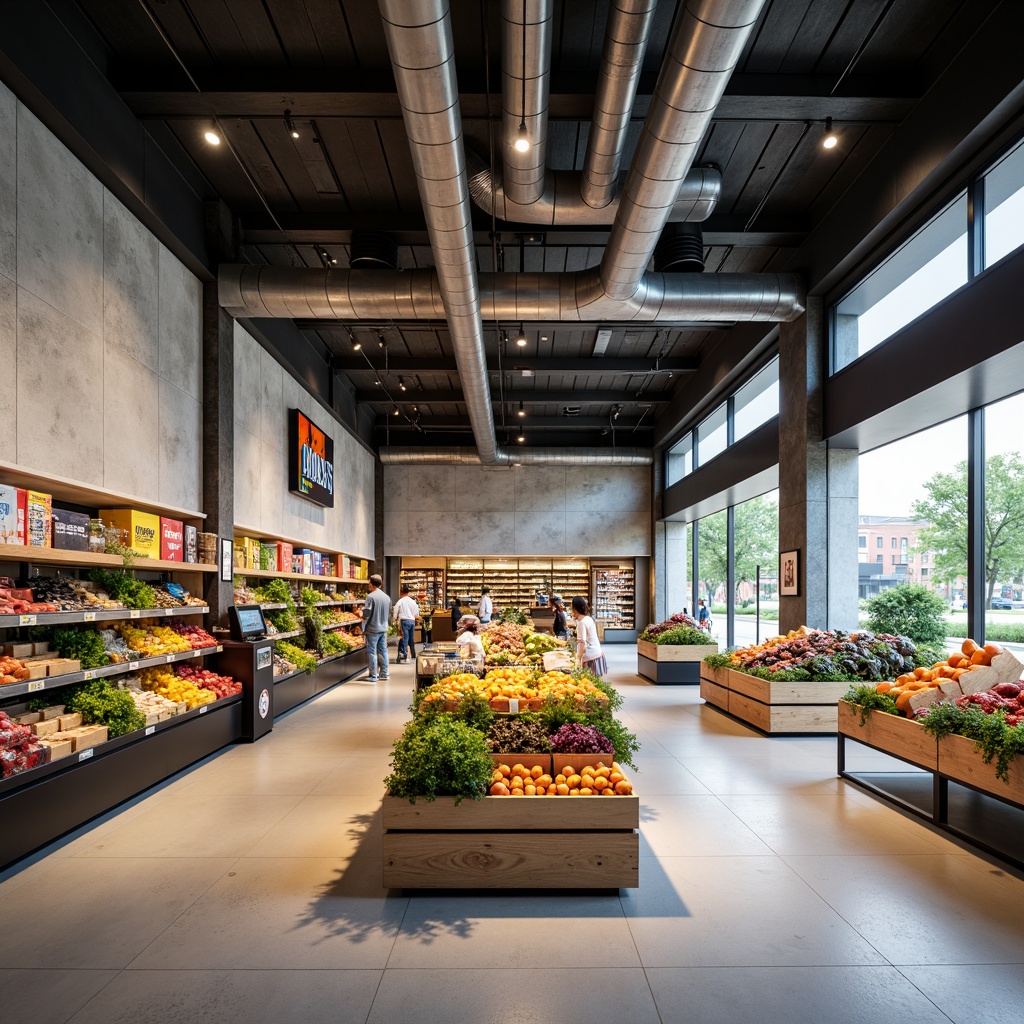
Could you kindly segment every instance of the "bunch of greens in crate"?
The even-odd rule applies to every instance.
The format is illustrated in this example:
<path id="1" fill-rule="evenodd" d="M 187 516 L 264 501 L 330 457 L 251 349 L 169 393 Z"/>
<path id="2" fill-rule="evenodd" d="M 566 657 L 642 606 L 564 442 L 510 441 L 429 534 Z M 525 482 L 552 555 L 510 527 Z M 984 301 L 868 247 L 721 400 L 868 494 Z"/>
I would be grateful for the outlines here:
<path id="1" fill-rule="evenodd" d="M 108 680 L 98 680 L 90 684 L 80 687 L 66 702 L 67 711 L 81 713 L 84 722 L 88 724 L 106 725 L 111 739 L 145 727 L 145 716 L 138 710 L 129 691 L 116 688 Z"/>
<path id="2" fill-rule="evenodd" d="M 347 653 L 351 650 L 351 646 L 348 640 L 342 632 L 338 631 L 325 631 L 323 634 L 322 651 L 324 656 L 328 656 L 339 655 Z"/>
<path id="3" fill-rule="evenodd" d="M 501 610 L 498 621 L 504 623 L 511 623 L 519 625 L 526 625 L 528 620 L 526 615 L 520 608 L 514 607 L 506 607 Z"/>
<path id="4" fill-rule="evenodd" d="M 50 642 L 57 650 L 62 657 L 79 661 L 83 670 L 91 669 L 107 665 L 111 660 L 109 654 L 105 651 L 102 635 L 93 628 L 79 629 L 71 627 L 56 627 Z"/>
<path id="5" fill-rule="evenodd" d="M 614 746 L 612 741 L 594 726 L 575 723 L 565 723 L 549 739 L 551 748 L 555 753 L 576 754 L 599 753 L 614 754 Z"/>
<path id="6" fill-rule="evenodd" d="M 708 644 L 708 634 L 704 631 L 700 630 L 698 622 L 690 616 L 684 613 L 676 613 L 668 619 L 655 624 L 649 624 L 640 635 L 639 639 L 646 642 L 663 643 L 669 642 L 693 644 L 697 643 Z M 698 632 L 702 638 L 698 640 L 662 641 L 658 638 L 667 632 L 680 628 L 683 627 Z"/>
<path id="7" fill-rule="evenodd" d="M 531 713 L 524 713 L 514 717 L 497 717 L 491 725 L 486 737 L 488 748 L 495 753 L 549 753 L 552 747 L 543 727 L 540 723 L 537 716 Z"/>
<path id="8" fill-rule="evenodd" d="M 942 702 L 929 706 L 926 714 L 919 719 L 927 731 L 940 739 L 945 736 L 956 734 L 973 740 L 985 763 L 990 764 L 995 762 L 995 776 L 1004 782 L 1009 783 L 1009 769 L 1015 757 L 1024 753 L 1024 724 L 1010 725 L 1003 710 L 988 713 L 977 707 Z"/>
<path id="9" fill-rule="evenodd" d="M 299 628 L 299 622 L 295 615 L 287 609 L 266 612 L 265 615 L 267 621 L 271 622 L 277 631 L 281 633 L 286 633 L 293 632 Z"/>
<path id="10" fill-rule="evenodd" d="M 288 583 L 282 579 L 273 579 L 267 581 L 253 591 L 254 599 L 261 604 L 284 604 L 287 610 L 294 615 L 296 608 Z"/>
<path id="11" fill-rule="evenodd" d="M 858 708 L 862 725 L 866 724 L 871 711 L 876 710 L 886 714 L 901 716 L 901 711 L 897 708 L 895 699 L 886 693 L 878 693 L 874 686 L 851 686 L 842 699 Z"/>
<path id="12" fill-rule="evenodd" d="M 706 645 L 714 642 L 706 631 L 683 625 L 679 625 L 661 632 L 653 637 L 641 635 L 641 640 L 649 640 L 658 645 L 683 645 L 687 646 Z"/>
<path id="13" fill-rule="evenodd" d="M 153 590 L 148 584 L 136 579 L 129 570 L 117 570 L 95 569 L 89 574 L 92 581 L 113 600 L 120 602 L 126 608 L 136 610 L 155 608 L 155 595 Z"/>
<path id="14" fill-rule="evenodd" d="M 636 735 L 628 730 L 622 722 L 613 715 L 622 702 L 621 695 L 607 684 L 598 683 L 609 698 L 608 703 L 602 703 L 592 694 L 581 699 L 576 696 L 547 700 L 538 713 L 539 718 L 548 734 L 555 734 L 561 726 L 574 723 L 595 728 L 611 741 L 614 748 L 615 759 L 621 764 L 637 769 L 632 757 L 641 749 Z"/>
<path id="15" fill-rule="evenodd" d="M 296 668 L 308 674 L 312 674 L 318 666 L 317 658 L 308 652 L 290 643 L 283 641 L 275 641 L 275 649 L 283 657 L 296 666 Z"/>
<path id="16" fill-rule="evenodd" d="M 440 715 L 421 719 L 414 719 L 393 746 L 391 757 L 392 771 L 384 781 L 391 795 L 406 798 L 413 804 L 419 797 L 431 802 L 438 796 L 454 796 L 456 805 L 464 798 L 480 799 L 486 794 L 493 772 L 493 763 L 482 733 L 465 722 L 448 715 Z"/>

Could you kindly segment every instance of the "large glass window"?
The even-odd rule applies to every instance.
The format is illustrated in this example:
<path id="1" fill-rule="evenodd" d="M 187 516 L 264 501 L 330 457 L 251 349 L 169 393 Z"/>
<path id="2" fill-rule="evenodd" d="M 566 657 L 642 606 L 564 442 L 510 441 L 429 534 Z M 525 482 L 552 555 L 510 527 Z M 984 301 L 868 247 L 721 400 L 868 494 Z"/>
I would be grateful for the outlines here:
<path id="1" fill-rule="evenodd" d="M 985 514 L 986 638 L 997 642 L 1014 641 L 1024 634 L 1024 435 L 1021 428 L 1024 416 L 1024 393 L 986 407 L 984 422 L 986 464 L 985 483 Z"/>
<path id="2" fill-rule="evenodd" d="M 986 210 L 985 223 L 985 266 L 991 265 L 1024 243 L 1024 142 L 1009 153 L 985 176 L 984 201 Z"/>
<path id="3" fill-rule="evenodd" d="M 728 559 L 727 532 L 727 511 L 723 511 L 698 520 L 698 599 L 703 599 L 711 614 L 713 622 L 713 635 L 724 638 L 726 634 L 727 569 Z"/>
<path id="4" fill-rule="evenodd" d="M 734 399 L 734 441 L 738 440 L 779 413 L 779 361 L 776 357 L 736 392 Z"/>
<path id="5" fill-rule="evenodd" d="M 702 421 L 697 426 L 697 466 L 702 466 L 721 453 L 726 449 L 728 443 L 727 422 L 727 406 L 724 402 Z"/>
<path id="6" fill-rule="evenodd" d="M 769 624 L 778 621 L 777 569 L 778 565 L 778 492 L 774 491 L 734 506 L 734 538 L 735 586 L 733 616 L 734 644 L 744 646 L 759 642 L 761 638 L 774 635 L 778 630 Z M 758 583 L 760 583 L 760 620 L 756 618 Z"/>
<path id="7" fill-rule="evenodd" d="M 693 469 L 693 441 L 692 434 L 688 433 L 685 437 L 670 448 L 666 453 L 666 486 L 670 486 L 689 474 Z"/>
<path id="8" fill-rule="evenodd" d="M 884 341 L 967 282 L 968 258 L 967 235 L 967 199 L 964 193 L 911 238 L 837 304 L 833 326 L 834 370 L 840 369 Z"/>
<path id="9" fill-rule="evenodd" d="M 960 417 L 859 456 L 859 523 L 890 534 L 892 546 L 900 551 L 884 561 L 858 563 L 858 590 L 862 603 L 861 620 L 868 616 L 863 602 L 887 588 L 910 582 L 921 582 L 950 603 L 951 636 L 962 638 L 966 635 L 967 565 L 967 483 L 966 479 L 967 417 Z M 930 571 L 927 577 L 908 579 L 907 562 L 911 555 L 927 556 Z"/>

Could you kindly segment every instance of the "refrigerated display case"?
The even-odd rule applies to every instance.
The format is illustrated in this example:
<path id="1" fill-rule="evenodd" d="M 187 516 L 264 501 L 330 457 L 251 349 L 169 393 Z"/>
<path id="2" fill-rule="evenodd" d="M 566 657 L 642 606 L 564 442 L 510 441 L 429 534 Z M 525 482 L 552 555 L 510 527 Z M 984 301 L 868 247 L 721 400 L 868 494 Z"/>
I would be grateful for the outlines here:
<path id="1" fill-rule="evenodd" d="M 632 563 L 592 564 L 593 582 L 593 615 L 598 625 L 603 628 L 604 638 L 610 641 L 636 640 L 635 594 L 636 590 L 635 567 Z"/>

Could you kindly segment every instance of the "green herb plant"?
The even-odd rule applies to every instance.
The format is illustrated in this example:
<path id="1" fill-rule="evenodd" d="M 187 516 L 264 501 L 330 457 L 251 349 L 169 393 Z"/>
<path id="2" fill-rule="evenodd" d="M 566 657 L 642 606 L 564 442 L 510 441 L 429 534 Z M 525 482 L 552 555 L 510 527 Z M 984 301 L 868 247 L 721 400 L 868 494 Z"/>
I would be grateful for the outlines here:
<path id="1" fill-rule="evenodd" d="M 68 627 L 59 627 L 54 629 L 51 641 L 62 657 L 78 660 L 83 670 L 91 669 L 109 664 L 111 659 L 104 648 L 102 636 L 94 629 L 79 629 Z"/>
<path id="2" fill-rule="evenodd" d="M 438 796 L 454 796 L 456 805 L 464 798 L 479 799 L 486 795 L 493 771 L 493 763 L 483 734 L 465 722 L 446 714 L 431 718 L 413 720 L 393 746 L 391 757 L 392 771 L 384 781 L 391 795 L 406 798 L 413 804 L 419 797 L 431 802 Z"/>
<path id="3" fill-rule="evenodd" d="M 275 641 L 275 650 L 283 657 L 294 664 L 307 674 L 311 674 L 316 670 L 318 662 L 316 657 L 304 650 L 290 643 L 283 641 Z"/>
<path id="4" fill-rule="evenodd" d="M 84 722 L 88 724 L 106 725 L 111 739 L 145 727 L 145 716 L 138 710 L 132 697 L 126 690 L 118 689 L 106 680 L 98 680 L 80 688 L 66 702 L 67 709 L 71 712 L 81 713 Z"/>
<path id="5" fill-rule="evenodd" d="M 872 710 L 876 710 L 886 714 L 900 716 L 901 712 L 897 708 L 895 699 L 887 694 L 878 693 L 873 686 L 851 686 L 842 699 L 848 703 L 858 707 L 861 725 L 865 725 Z"/>

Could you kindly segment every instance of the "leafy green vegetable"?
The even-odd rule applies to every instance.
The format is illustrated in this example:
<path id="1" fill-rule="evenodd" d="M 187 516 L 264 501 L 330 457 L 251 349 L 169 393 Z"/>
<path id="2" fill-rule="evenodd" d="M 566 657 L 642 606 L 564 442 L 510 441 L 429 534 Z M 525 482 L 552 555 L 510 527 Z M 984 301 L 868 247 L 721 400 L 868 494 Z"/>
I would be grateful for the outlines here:
<path id="1" fill-rule="evenodd" d="M 922 719 L 925 730 L 939 738 L 953 734 L 962 735 L 974 741 L 986 765 L 995 762 L 995 776 L 1005 782 L 1009 782 L 1009 767 L 1018 755 L 1024 753 L 1024 725 L 1009 726 L 1005 714 L 1001 709 L 989 714 L 977 707 L 963 708 L 951 703 L 941 703 L 930 706 L 928 715 Z"/>
<path id="2" fill-rule="evenodd" d="M 416 719 L 407 727 L 401 738 L 395 741 L 391 757 L 392 771 L 384 781 L 392 796 L 406 797 L 413 804 L 419 796 L 430 802 L 440 795 L 454 795 L 456 805 L 465 797 L 480 799 L 486 794 L 493 770 L 493 763 L 483 734 L 466 723 L 446 714 L 426 719 Z"/>
<path id="3" fill-rule="evenodd" d="M 502 609 L 499 616 L 499 622 L 512 623 L 520 625 L 527 625 L 527 615 L 520 609 L 516 607 L 507 607 Z"/>
<path id="4" fill-rule="evenodd" d="M 669 629 L 657 635 L 652 641 L 658 645 L 708 645 L 714 642 L 707 632 L 687 626 L 681 625 Z"/>
<path id="5" fill-rule="evenodd" d="M 878 694 L 873 686 L 851 686 L 842 699 L 847 702 L 859 708 L 860 720 L 862 725 L 866 724 L 871 710 L 875 710 L 898 717 L 901 713 L 896 705 L 895 699 L 887 694 Z"/>
<path id="6" fill-rule="evenodd" d="M 496 718 L 487 733 L 487 745 L 492 752 L 527 753 L 547 753 L 551 751 L 551 744 L 543 728 L 538 721 L 517 716 L 510 718 Z"/>
<path id="7" fill-rule="evenodd" d="M 82 669 L 90 669 L 110 664 L 110 658 L 104 649 L 102 636 L 94 629 L 79 629 L 68 627 L 58 627 L 54 630 L 51 642 L 57 649 L 62 657 L 79 660 Z"/>
<path id="8" fill-rule="evenodd" d="M 277 611 L 267 612 L 266 615 L 267 620 L 272 623 L 279 632 L 293 632 L 299 628 L 299 624 L 298 620 L 293 613 L 286 609 Z"/>
<path id="9" fill-rule="evenodd" d="M 726 652 L 718 652 L 720 653 L 705 655 L 704 663 L 713 668 L 727 668 L 734 667 L 731 658 L 730 653 Z"/>
<path id="10" fill-rule="evenodd" d="M 294 664 L 307 674 L 312 674 L 317 667 L 317 657 L 290 643 L 283 641 L 275 641 L 275 650 L 283 657 Z"/>
<path id="11" fill-rule="evenodd" d="M 465 722 L 483 733 L 487 733 L 495 717 L 487 698 L 479 692 L 466 692 L 459 695 L 454 702 L 455 706 L 450 710 L 446 710 L 447 704 L 443 701 L 433 701 L 423 699 L 430 693 L 439 691 L 432 686 L 418 691 L 414 696 L 411 710 L 421 719 L 425 720 L 447 715 Z"/>
<path id="12" fill-rule="evenodd" d="M 342 631 L 327 631 L 322 634 L 323 638 L 322 647 L 323 655 L 328 656 L 337 655 L 346 653 L 352 648 Z"/>
<path id="13" fill-rule="evenodd" d="M 95 569 L 90 574 L 91 579 L 114 600 L 121 602 L 127 609 L 147 609 L 155 607 L 155 595 L 153 590 L 148 584 L 136 579 L 129 570 L 115 570 Z"/>
<path id="14" fill-rule="evenodd" d="M 282 579 L 271 579 L 253 591 L 255 599 L 262 604 L 284 604 L 289 612 L 295 614 L 296 606 L 287 582 Z"/>
<path id="15" fill-rule="evenodd" d="M 106 725 L 111 739 L 145 727 L 145 716 L 137 708 L 129 692 L 114 687 L 108 680 L 99 680 L 82 687 L 65 703 L 68 711 L 81 713 L 85 723 Z"/>

